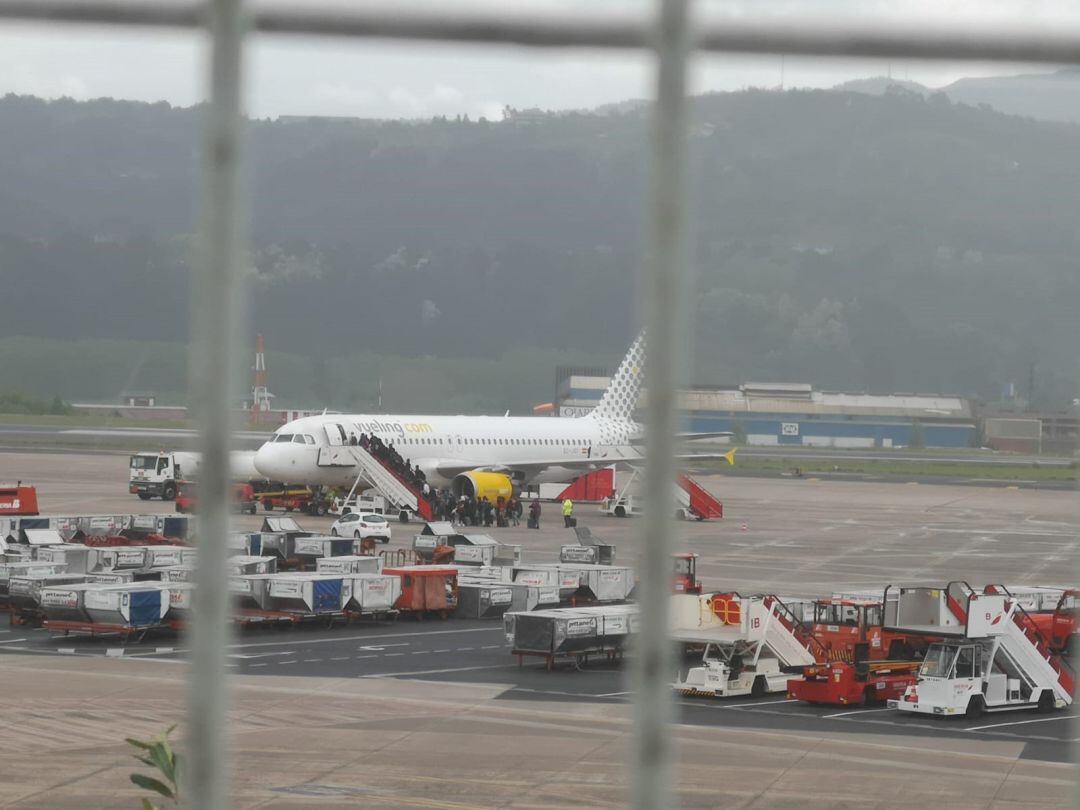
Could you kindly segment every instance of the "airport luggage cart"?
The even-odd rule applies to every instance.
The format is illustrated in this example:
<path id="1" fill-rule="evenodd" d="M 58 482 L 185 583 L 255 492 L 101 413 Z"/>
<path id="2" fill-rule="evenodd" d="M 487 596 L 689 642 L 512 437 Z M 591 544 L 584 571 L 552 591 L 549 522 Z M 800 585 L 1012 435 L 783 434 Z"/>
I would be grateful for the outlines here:
<path id="1" fill-rule="evenodd" d="M 348 622 L 348 611 L 309 613 L 305 613 L 297 611 L 265 610 L 250 608 L 238 608 L 233 611 L 232 618 L 233 623 L 243 627 L 265 625 L 265 626 L 294 627 L 304 624 L 321 624 L 329 628 L 334 626 L 337 620 Z"/>
<path id="2" fill-rule="evenodd" d="M 133 640 L 137 643 L 141 642 L 154 631 L 168 628 L 168 624 L 164 623 L 152 625 L 133 626 L 121 624 L 113 624 L 64 620 L 44 620 L 43 627 L 53 634 L 53 638 L 70 636 L 72 634 L 84 634 L 94 638 L 104 636 L 115 636 L 120 638 L 123 644 Z"/>

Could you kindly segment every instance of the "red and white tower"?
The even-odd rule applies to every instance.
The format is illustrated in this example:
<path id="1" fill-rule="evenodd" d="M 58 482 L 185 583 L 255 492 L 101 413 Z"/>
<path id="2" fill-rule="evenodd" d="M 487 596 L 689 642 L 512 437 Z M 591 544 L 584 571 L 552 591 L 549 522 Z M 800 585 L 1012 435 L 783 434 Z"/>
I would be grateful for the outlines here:
<path id="1" fill-rule="evenodd" d="M 274 395 L 269 392 L 267 385 L 267 377 L 263 336 L 259 333 L 256 337 L 256 347 L 254 371 L 254 383 L 252 393 L 252 422 L 257 424 L 261 422 L 263 415 L 271 411 L 271 401 Z"/>

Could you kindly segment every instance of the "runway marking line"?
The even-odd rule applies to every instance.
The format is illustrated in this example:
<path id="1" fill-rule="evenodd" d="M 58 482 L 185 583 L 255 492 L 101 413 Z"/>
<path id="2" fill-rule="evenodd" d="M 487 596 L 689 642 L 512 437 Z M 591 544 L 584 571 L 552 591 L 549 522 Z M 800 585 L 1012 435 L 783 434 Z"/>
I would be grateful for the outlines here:
<path id="1" fill-rule="evenodd" d="M 21 642 L 27 640 L 25 637 L 23 638 L 0 641 L 0 644 L 9 644 Z"/>
<path id="2" fill-rule="evenodd" d="M 496 669 L 518 669 L 517 664 L 505 664 L 503 665 L 492 665 L 437 669 L 383 673 L 360 674 L 357 677 L 366 679 L 437 674 Z M 464 685 L 448 682 L 448 685 Z"/>
<path id="3" fill-rule="evenodd" d="M 394 646 L 380 643 L 384 639 L 392 639 L 452 634 L 484 632 L 489 633 L 502 633 L 502 626 L 494 627 L 472 628 L 449 630 L 376 635 L 348 636 L 306 640 L 302 643 L 310 644 L 335 643 L 353 641 L 362 641 L 374 646 Z M 230 644 L 228 649 L 236 649 L 279 646 L 298 643 L 295 639 L 289 641 Z"/>
<path id="4" fill-rule="evenodd" d="M 718 708 L 730 709 L 778 704 L 795 703 L 800 702 L 793 699 L 784 699 L 782 700 L 760 701 L 749 703 L 736 704 L 714 703 L 701 703 L 700 705 Z M 696 702 L 682 701 L 682 703 L 689 705 L 698 705 Z M 724 700 L 721 698 L 713 699 L 719 701 Z"/>
<path id="5" fill-rule="evenodd" d="M 966 731 L 978 731 L 987 729 L 1004 727 L 1035 723 L 1059 721 L 1072 721 L 1076 719 L 1076 715 L 1067 714 L 1048 718 L 1040 718 L 993 724 L 967 728 Z"/>
<path id="6" fill-rule="evenodd" d="M 825 715 L 822 716 L 822 719 L 831 718 L 842 717 L 850 715 L 854 715 L 878 712 L 887 711 L 895 711 L 886 707 L 887 708 L 869 709 L 860 709 Z"/>

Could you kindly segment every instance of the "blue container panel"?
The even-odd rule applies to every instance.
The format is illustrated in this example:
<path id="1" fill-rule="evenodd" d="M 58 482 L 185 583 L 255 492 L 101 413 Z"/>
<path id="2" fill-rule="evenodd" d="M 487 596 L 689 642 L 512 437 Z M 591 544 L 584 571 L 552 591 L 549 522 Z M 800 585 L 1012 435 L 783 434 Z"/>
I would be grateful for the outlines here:
<path id="1" fill-rule="evenodd" d="M 135 626 L 147 626 L 159 624 L 161 615 L 161 600 L 165 594 L 159 591 L 131 592 L 130 613 L 130 625 Z"/>
<path id="2" fill-rule="evenodd" d="M 342 580 L 316 580 L 314 584 L 313 594 L 314 610 L 318 612 L 335 612 L 341 609 L 341 594 Z"/>

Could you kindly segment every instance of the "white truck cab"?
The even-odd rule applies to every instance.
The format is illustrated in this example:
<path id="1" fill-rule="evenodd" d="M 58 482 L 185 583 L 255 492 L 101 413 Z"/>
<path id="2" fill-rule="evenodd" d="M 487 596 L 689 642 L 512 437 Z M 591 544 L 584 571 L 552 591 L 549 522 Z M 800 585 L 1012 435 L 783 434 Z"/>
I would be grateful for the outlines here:
<path id="1" fill-rule="evenodd" d="M 193 453 L 161 451 L 162 452 L 141 452 L 129 456 L 129 493 L 138 495 L 144 501 L 158 496 L 164 500 L 174 500 L 177 492 L 177 482 L 186 477 L 194 479 L 199 466 L 199 456 Z"/>
<path id="2" fill-rule="evenodd" d="M 1027 675 L 1005 652 L 995 638 L 939 642 L 930 645 L 919 671 L 917 684 L 908 687 L 901 699 L 889 701 L 888 707 L 911 713 L 977 718 L 985 712 L 1027 708 L 1048 711 L 1065 706 L 1064 701 L 1059 701 L 1052 688 Z"/>

